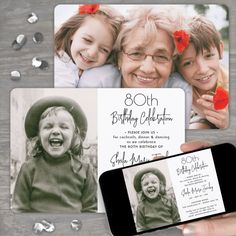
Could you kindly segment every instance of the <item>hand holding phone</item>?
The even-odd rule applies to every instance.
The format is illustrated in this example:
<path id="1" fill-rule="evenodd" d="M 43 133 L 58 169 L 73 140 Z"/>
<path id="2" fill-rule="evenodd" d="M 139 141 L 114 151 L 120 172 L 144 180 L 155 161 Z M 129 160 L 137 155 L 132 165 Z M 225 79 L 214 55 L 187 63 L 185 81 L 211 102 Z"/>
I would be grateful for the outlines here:
<path id="1" fill-rule="evenodd" d="M 163 159 L 110 171 L 104 173 L 100 178 L 100 184 L 111 229 L 114 235 L 132 235 L 149 231 L 168 227 L 228 212 L 236 211 L 236 194 L 232 192 L 230 183 L 234 177 L 234 169 L 236 162 L 235 158 L 236 154 L 235 147 L 230 144 L 222 144 L 213 147 L 177 155 Z M 124 226 L 121 229 L 120 224 Z"/>

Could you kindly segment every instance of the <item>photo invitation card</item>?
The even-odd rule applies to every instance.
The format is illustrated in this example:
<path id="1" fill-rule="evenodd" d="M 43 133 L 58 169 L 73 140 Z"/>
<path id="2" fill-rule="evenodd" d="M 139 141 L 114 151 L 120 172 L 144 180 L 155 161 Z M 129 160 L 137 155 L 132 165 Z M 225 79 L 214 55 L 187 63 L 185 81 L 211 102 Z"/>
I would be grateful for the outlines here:
<path id="1" fill-rule="evenodd" d="M 11 209 L 18 212 L 104 212 L 101 194 L 97 192 L 97 187 L 98 178 L 102 172 L 108 170 L 151 160 L 155 158 L 166 156 L 180 152 L 180 145 L 185 142 L 184 115 L 185 98 L 183 90 L 179 89 L 78 89 L 21 88 L 12 90 L 11 95 Z"/>
<path id="2" fill-rule="evenodd" d="M 229 102 L 229 12 L 227 6 L 215 4 L 113 4 L 58 4 L 54 10 L 54 88 L 170 88 L 182 88 L 185 93 L 185 123 L 185 129 L 226 129 L 229 125 L 229 113 L 228 108 Z M 148 29 L 144 32 L 143 28 Z"/>

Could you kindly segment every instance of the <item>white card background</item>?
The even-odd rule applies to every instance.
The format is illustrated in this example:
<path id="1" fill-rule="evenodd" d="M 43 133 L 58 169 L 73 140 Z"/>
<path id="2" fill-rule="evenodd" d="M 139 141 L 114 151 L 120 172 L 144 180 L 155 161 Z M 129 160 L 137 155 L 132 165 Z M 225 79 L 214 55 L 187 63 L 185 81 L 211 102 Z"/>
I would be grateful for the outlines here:
<path id="1" fill-rule="evenodd" d="M 181 221 L 185 221 L 210 215 L 220 213 L 225 211 L 223 200 L 221 193 L 219 184 L 211 151 L 209 148 L 205 150 L 200 151 L 193 153 L 185 154 L 178 157 L 167 160 L 174 190 L 181 219 Z"/>
<path id="2" fill-rule="evenodd" d="M 180 146 L 185 140 L 185 107 L 184 94 L 183 90 L 175 88 L 163 89 L 98 89 L 98 166 L 98 177 L 105 171 L 146 161 L 151 160 L 156 156 L 168 156 L 180 152 Z M 100 194 L 98 196 L 99 199 L 98 212 L 104 211 L 103 205 Z"/>

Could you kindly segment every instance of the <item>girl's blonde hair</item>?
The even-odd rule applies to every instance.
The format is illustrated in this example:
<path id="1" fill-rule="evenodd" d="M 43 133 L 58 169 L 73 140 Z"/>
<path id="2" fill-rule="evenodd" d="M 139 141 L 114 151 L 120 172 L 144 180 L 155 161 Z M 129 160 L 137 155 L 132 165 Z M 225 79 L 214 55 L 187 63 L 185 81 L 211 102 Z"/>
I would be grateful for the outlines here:
<path id="1" fill-rule="evenodd" d="M 146 46 L 158 35 L 157 30 L 160 29 L 166 31 L 169 36 L 172 40 L 173 52 L 175 48 L 173 37 L 173 32 L 177 30 L 182 23 L 182 18 L 178 12 L 173 13 L 175 8 L 165 7 L 159 7 L 144 7 L 140 8 L 140 7 L 131 10 L 123 23 L 115 45 L 115 49 L 117 53 L 123 50 L 125 46 L 127 40 L 133 32 L 140 28 L 143 28 L 143 33 L 145 38 Z"/>
<path id="2" fill-rule="evenodd" d="M 55 34 L 54 39 L 54 50 L 56 54 L 60 57 L 59 51 L 64 51 L 68 54 L 70 58 L 72 58 L 71 53 L 70 46 L 71 48 L 71 38 L 74 34 L 88 18 L 95 18 L 105 23 L 110 30 L 114 41 L 114 43 L 116 39 L 120 29 L 121 24 L 123 20 L 123 18 L 121 14 L 113 8 L 109 6 L 105 5 L 100 5 L 99 8 L 96 13 L 90 14 L 80 14 L 78 13 L 69 18 L 59 29 Z"/>

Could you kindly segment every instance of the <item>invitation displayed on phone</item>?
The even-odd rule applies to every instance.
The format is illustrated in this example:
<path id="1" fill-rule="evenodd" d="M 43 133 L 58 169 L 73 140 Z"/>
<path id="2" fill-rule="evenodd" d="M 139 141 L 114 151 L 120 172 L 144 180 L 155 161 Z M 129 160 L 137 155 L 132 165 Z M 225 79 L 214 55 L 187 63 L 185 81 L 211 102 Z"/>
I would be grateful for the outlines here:
<path id="1" fill-rule="evenodd" d="M 170 174 L 173 184 L 173 188 L 176 196 L 177 202 L 178 207 L 179 205 L 179 211 L 182 221 L 185 221 L 214 214 L 220 213 L 225 211 L 222 197 L 219 184 L 211 151 L 209 148 L 205 150 L 199 151 L 192 154 L 181 155 L 179 158 L 174 158 L 169 160 L 168 163 Z"/>
<path id="2" fill-rule="evenodd" d="M 187 221 L 212 215 L 225 212 L 225 207 L 218 179 L 215 166 L 211 149 L 207 149 L 191 153 L 180 155 L 155 162 L 145 164 L 123 169 L 123 174 L 125 181 L 130 203 L 134 212 L 134 220 L 137 232 L 141 232 L 150 229 L 169 225 L 175 223 Z M 151 218 L 154 213 L 156 218 L 150 223 L 143 223 L 145 218 L 147 222 Z M 163 204 L 158 208 L 159 201 Z M 136 195 L 140 197 L 138 202 Z M 159 180 L 155 183 L 155 178 Z"/>
<path id="3" fill-rule="evenodd" d="M 41 136 L 45 132 L 32 131 L 33 126 L 36 130 L 39 125 L 33 123 L 38 119 L 32 118 L 32 125 L 30 120 L 30 132 L 40 137 L 26 136 L 26 129 L 29 130 L 25 124 L 25 120 L 28 112 L 35 103 L 43 99 L 43 103 L 50 107 L 50 101 L 56 96 L 55 100 L 60 97 L 67 98 L 72 100 L 79 105 L 85 116 L 87 121 L 86 129 L 82 126 L 84 131 L 80 130 L 79 133 L 82 138 L 83 154 L 79 156 L 80 160 L 92 166 L 92 170 L 97 178 L 105 171 L 152 160 L 157 157 L 172 155 L 180 152 L 180 146 L 185 140 L 185 105 L 184 90 L 175 88 L 171 89 L 81 89 L 57 89 L 14 89 L 11 94 L 11 154 L 12 176 L 16 177 L 12 179 L 11 188 L 11 193 L 13 193 L 18 174 L 22 164 L 33 158 L 31 154 L 36 139 L 42 140 Z M 49 138 L 49 143 L 42 146 L 42 152 L 47 152 L 52 153 L 62 149 L 71 153 L 74 150 L 66 150 L 66 138 L 62 140 L 55 138 Z M 52 126 L 57 124 L 63 122 L 62 118 L 55 113 L 51 112 L 52 120 L 48 126 L 46 124 L 45 133 L 49 132 Z M 104 211 L 101 194 L 98 192 L 98 212 Z M 66 107 L 68 112 L 72 114 L 76 124 L 80 124 L 73 111 L 76 106 L 71 106 L 71 108 Z M 63 124 L 62 133 L 70 139 Z M 71 166 L 75 169 L 74 159 L 72 159 Z M 50 178 L 46 184 L 50 187 Z M 40 127 L 43 126 L 43 121 L 40 121 Z M 44 115 L 39 119 L 45 120 Z M 40 110 L 35 114 L 39 116 Z M 65 127 L 74 127 L 69 125 Z"/>

